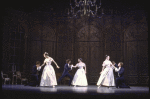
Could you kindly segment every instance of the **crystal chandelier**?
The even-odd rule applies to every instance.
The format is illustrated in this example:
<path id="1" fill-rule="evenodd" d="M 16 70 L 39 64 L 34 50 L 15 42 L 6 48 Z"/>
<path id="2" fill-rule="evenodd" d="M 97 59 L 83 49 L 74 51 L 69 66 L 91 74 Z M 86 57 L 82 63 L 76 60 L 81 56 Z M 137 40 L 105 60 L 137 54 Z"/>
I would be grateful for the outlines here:
<path id="1" fill-rule="evenodd" d="M 101 18 L 102 17 L 104 13 L 102 8 L 101 7 L 101 1 L 102 0 L 99 0 L 99 1 L 99 5 L 96 5 L 96 4 L 98 1 L 94 0 L 74 0 L 75 3 L 73 8 L 73 4 L 71 2 L 71 0 L 70 1 L 70 5 L 71 9 L 70 12 L 68 8 L 68 17 L 69 15 L 71 19 L 73 17 L 77 18 L 79 16 L 89 16 Z M 98 8 L 99 9 L 101 8 L 101 14 L 102 15 L 97 15 Z"/>

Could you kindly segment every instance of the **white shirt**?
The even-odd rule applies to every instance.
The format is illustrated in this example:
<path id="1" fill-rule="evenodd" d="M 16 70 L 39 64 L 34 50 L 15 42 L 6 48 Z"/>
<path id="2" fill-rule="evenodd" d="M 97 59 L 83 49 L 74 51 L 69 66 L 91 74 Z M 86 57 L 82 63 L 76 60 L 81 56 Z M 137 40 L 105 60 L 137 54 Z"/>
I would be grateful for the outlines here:
<path id="1" fill-rule="evenodd" d="M 119 71 L 121 67 L 117 68 L 115 68 L 115 71 L 118 72 Z"/>
<path id="2" fill-rule="evenodd" d="M 37 66 L 37 70 L 40 71 L 41 67 L 40 65 L 38 68 Z"/>
<path id="3" fill-rule="evenodd" d="M 71 68 L 72 71 L 72 66 L 74 65 L 71 65 L 70 69 Z M 68 66 L 70 66 L 69 63 Z"/>

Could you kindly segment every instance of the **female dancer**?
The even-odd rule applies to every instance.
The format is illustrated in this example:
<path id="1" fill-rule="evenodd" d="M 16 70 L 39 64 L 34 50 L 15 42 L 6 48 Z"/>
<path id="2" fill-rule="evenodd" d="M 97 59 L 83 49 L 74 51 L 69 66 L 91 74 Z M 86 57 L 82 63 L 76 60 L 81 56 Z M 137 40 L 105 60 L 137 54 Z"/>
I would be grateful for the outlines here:
<path id="1" fill-rule="evenodd" d="M 102 85 L 108 86 L 109 89 L 109 86 L 115 86 L 114 79 L 113 71 L 113 67 L 111 62 L 110 59 L 109 61 L 110 57 L 106 55 L 106 58 L 102 65 L 103 67 L 102 66 L 102 71 L 99 73 L 101 74 L 97 83 L 98 87 L 98 88 Z"/>
<path id="2" fill-rule="evenodd" d="M 58 69 L 59 67 L 55 61 L 54 62 L 53 58 L 49 57 L 47 52 L 45 52 L 44 55 L 45 59 L 43 64 L 41 65 L 42 67 L 45 63 L 46 65 L 43 70 L 43 72 L 41 78 L 40 86 L 51 86 L 56 87 L 54 86 L 58 84 L 57 83 L 54 69 L 52 65 L 51 64 L 53 61 Z"/>
<path id="3" fill-rule="evenodd" d="M 80 57 L 78 60 L 79 63 L 78 63 L 74 66 L 71 67 L 78 67 L 79 68 L 76 72 L 72 81 L 72 86 L 73 84 L 75 88 L 77 86 L 75 85 L 82 86 L 87 86 L 88 84 L 87 83 L 87 79 L 85 73 L 86 75 L 86 65 L 82 60 Z M 84 66 L 85 70 L 83 68 Z"/>

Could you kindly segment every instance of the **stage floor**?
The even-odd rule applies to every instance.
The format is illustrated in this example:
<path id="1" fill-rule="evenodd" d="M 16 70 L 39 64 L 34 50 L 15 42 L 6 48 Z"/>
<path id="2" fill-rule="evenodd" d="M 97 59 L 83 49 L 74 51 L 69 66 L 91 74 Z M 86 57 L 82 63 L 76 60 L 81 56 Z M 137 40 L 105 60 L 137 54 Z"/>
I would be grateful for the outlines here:
<path id="1" fill-rule="evenodd" d="M 91 98 L 95 96 L 100 96 L 99 98 L 113 98 L 117 97 L 128 98 L 140 98 L 140 97 L 145 99 L 148 95 L 149 98 L 149 87 L 131 86 L 128 88 L 117 89 L 114 87 L 106 88 L 108 87 L 103 87 L 97 88 L 97 86 L 95 85 L 90 85 L 86 87 L 77 86 L 77 87 L 70 86 L 60 85 L 55 86 L 55 88 L 49 87 L 36 87 L 20 85 L 2 85 L 2 90 L 4 97 L 3 99 L 13 99 L 11 98 L 18 99 L 22 99 L 39 98 L 37 99 L 41 98 L 43 99 L 47 98 L 51 99 L 49 98 L 53 97 L 61 99 L 59 98 L 74 98 L 78 97 L 87 98 Z"/>

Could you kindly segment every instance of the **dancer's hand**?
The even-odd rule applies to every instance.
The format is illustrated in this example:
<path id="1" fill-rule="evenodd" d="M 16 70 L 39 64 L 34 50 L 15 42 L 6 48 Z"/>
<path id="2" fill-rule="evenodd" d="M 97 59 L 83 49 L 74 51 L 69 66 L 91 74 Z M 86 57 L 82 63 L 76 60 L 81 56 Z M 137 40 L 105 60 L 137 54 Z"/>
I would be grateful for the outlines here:
<path id="1" fill-rule="evenodd" d="M 74 65 L 72 64 L 70 65 L 68 66 L 70 67 Z"/>
<path id="2" fill-rule="evenodd" d="M 37 65 L 36 65 L 37 68 L 41 66 Z"/>
<path id="3" fill-rule="evenodd" d="M 60 68 L 58 65 L 57 68 Z"/>
<path id="4" fill-rule="evenodd" d="M 100 75 L 102 72 L 101 70 Z"/>
<path id="5" fill-rule="evenodd" d="M 71 69 L 73 67 L 73 63 L 70 67 Z"/>
<path id="6" fill-rule="evenodd" d="M 113 65 L 112 66 L 113 68 L 117 68 Z"/>

